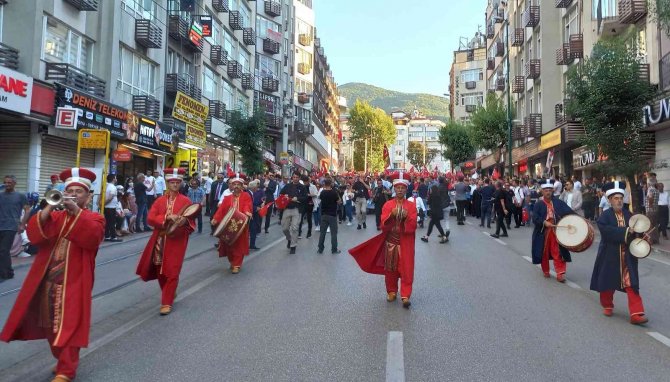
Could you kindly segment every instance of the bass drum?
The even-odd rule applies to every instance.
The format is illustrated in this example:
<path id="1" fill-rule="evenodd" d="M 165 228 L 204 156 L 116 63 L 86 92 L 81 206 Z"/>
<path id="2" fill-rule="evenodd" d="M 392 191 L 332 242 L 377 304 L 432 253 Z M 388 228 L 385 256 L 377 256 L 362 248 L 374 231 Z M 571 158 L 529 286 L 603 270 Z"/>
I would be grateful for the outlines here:
<path id="1" fill-rule="evenodd" d="M 562 218 L 557 224 L 556 231 L 557 240 L 561 246 L 572 252 L 582 252 L 588 249 L 592 244 L 594 240 L 594 230 L 591 224 L 585 219 L 577 215 L 569 215 Z"/>
<path id="2" fill-rule="evenodd" d="M 248 224 L 249 220 L 245 214 L 232 207 L 226 214 L 214 231 L 214 236 L 218 237 L 224 244 L 231 245 L 235 243 L 242 233 L 244 229 Z"/>

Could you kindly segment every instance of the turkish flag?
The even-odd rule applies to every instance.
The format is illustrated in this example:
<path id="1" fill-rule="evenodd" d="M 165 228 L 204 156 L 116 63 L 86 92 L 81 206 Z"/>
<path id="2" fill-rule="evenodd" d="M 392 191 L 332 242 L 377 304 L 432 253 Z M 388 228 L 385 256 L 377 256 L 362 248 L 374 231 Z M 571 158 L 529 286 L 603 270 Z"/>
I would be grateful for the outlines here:
<path id="1" fill-rule="evenodd" d="M 268 212 L 269 208 L 273 203 L 274 202 L 268 202 L 262 207 L 258 210 L 258 215 L 262 218 L 266 216 Z"/>

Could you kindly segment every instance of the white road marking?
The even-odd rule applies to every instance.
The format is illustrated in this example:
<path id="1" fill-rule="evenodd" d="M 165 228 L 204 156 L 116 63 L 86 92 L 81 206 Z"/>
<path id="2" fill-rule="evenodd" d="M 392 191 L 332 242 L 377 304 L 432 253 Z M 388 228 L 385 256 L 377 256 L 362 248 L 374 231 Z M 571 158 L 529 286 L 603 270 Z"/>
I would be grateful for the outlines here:
<path id="1" fill-rule="evenodd" d="M 500 239 L 496 238 L 494 240 L 500 244 L 507 246 L 507 243 L 506 243 Z"/>
<path id="2" fill-rule="evenodd" d="M 582 290 L 581 286 L 571 281 L 566 279 L 566 280 L 565 284 L 574 289 L 581 290 Z M 532 263 L 532 258 L 528 256 L 523 256 L 524 259 L 531 263 Z M 550 274 L 554 277 L 556 277 L 556 273 L 555 272 L 550 270 Z M 536 264 L 536 267 L 541 268 L 541 264 Z"/>
<path id="3" fill-rule="evenodd" d="M 527 260 L 527 261 L 532 263 L 532 258 L 528 256 L 523 256 L 523 258 Z"/>
<path id="4" fill-rule="evenodd" d="M 650 256 L 646 258 L 663 264 L 668 265 L 670 266 L 670 262 L 669 262 L 655 258 L 651 256 Z"/>
<path id="5" fill-rule="evenodd" d="M 472 226 L 473 225 L 470 221 L 466 221 L 465 223 Z"/>
<path id="6" fill-rule="evenodd" d="M 403 333 L 398 331 L 389 331 L 387 339 L 387 347 L 386 370 L 386 382 L 405 382 L 404 361 L 403 338 Z"/>
<path id="7" fill-rule="evenodd" d="M 670 338 L 667 337 L 657 332 L 647 332 L 647 334 L 662 343 L 668 347 L 670 347 Z"/>

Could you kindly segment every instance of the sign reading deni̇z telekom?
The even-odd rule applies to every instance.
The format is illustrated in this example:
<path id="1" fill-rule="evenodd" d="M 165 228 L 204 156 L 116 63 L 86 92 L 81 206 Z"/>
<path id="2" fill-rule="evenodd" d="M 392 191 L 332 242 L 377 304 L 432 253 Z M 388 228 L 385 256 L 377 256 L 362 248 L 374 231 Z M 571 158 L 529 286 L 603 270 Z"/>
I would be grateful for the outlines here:
<path id="1" fill-rule="evenodd" d="M 5 67 L 0 66 L 0 108 L 6 109 L 24 114 L 30 114 L 33 83 L 33 78 Z"/>

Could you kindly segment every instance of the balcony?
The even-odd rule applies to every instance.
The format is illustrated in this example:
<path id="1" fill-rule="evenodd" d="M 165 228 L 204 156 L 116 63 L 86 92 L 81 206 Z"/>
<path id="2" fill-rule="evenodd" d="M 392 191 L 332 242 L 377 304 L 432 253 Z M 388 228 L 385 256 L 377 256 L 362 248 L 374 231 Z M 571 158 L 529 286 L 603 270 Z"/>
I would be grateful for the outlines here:
<path id="1" fill-rule="evenodd" d="M 245 45 L 250 46 L 255 45 L 256 43 L 256 34 L 253 28 L 244 28 L 243 31 L 243 41 Z"/>
<path id="2" fill-rule="evenodd" d="M 277 54 L 279 53 L 281 48 L 281 44 L 279 42 L 275 41 L 270 38 L 265 38 L 263 41 L 263 51 L 270 54 Z"/>
<path id="3" fill-rule="evenodd" d="M 197 52 L 202 52 L 203 48 L 203 44 L 202 39 L 198 44 L 194 44 L 192 40 L 189 38 L 190 24 L 189 20 L 184 19 L 180 15 L 176 14 L 169 15 L 168 28 L 168 33 L 171 38 L 181 43 L 185 47 L 187 47 Z"/>
<path id="4" fill-rule="evenodd" d="M 495 33 L 495 28 L 493 24 L 491 24 L 487 26 L 486 31 L 486 37 L 487 39 L 491 39 L 494 37 Z"/>
<path id="5" fill-rule="evenodd" d="M 262 80 L 262 88 L 264 91 L 271 92 L 277 92 L 279 89 L 279 80 L 275 79 L 271 77 L 264 77 Z"/>
<path id="6" fill-rule="evenodd" d="M 650 64 L 640 64 L 639 70 L 639 74 L 640 78 L 641 79 L 647 83 L 650 84 Z"/>
<path id="7" fill-rule="evenodd" d="M 132 100 L 132 110 L 138 113 L 148 117 L 155 120 L 159 120 L 162 111 L 160 101 L 154 97 L 149 95 L 133 95 Z"/>
<path id="8" fill-rule="evenodd" d="M 475 57 L 474 50 L 468 50 L 467 53 L 467 58 L 466 58 L 468 62 L 474 61 Z"/>
<path id="9" fill-rule="evenodd" d="M 583 34 L 571 34 L 569 40 L 569 58 L 572 60 L 580 58 L 583 58 L 584 53 L 584 49 Z"/>
<path id="10" fill-rule="evenodd" d="M 298 102 L 302 104 L 306 104 L 310 102 L 310 95 L 309 95 L 306 93 L 298 93 Z"/>
<path id="11" fill-rule="evenodd" d="M 67 86 L 75 88 L 101 98 L 105 98 L 106 88 L 106 82 L 100 78 L 78 68 L 70 64 L 64 63 L 46 63 L 46 74 L 45 79 L 55 81 Z"/>
<path id="12" fill-rule="evenodd" d="M 524 140 L 526 137 L 526 126 L 523 124 L 516 124 L 513 126 L 512 133 L 512 139 L 515 141 Z"/>
<path id="13" fill-rule="evenodd" d="M 307 63 L 299 63 L 297 68 L 298 72 L 304 75 L 309 74 L 311 71 L 311 65 Z"/>
<path id="14" fill-rule="evenodd" d="M 266 126 L 267 126 L 274 129 L 280 129 L 283 127 L 282 124 L 283 120 L 281 116 L 277 116 L 272 114 L 267 114 L 267 112 L 265 116 L 266 120 Z"/>
<path id="15" fill-rule="evenodd" d="M 226 115 L 226 106 L 223 102 L 216 100 L 210 100 L 209 103 L 209 115 L 212 117 L 222 120 L 224 120 Z"/>
<path id="16" fill-rule="evenodd" d="M 487 61 L 487 70 L 494 70 L 495 66 L 495 58 L 488 58 Z"/>
<path id="17" fill-rule="evenodd" d="M 230 9 L 228 0 L 212 0 L 212 8 L 217 12 L 229 12 Z"/>
<path id="18" fill-rule="evenodd" d="M 571 63 L 573 59 L 570 59 L 569 50 L 569 43 L 564 43 L 562 47 L 556 50 L 556 64 L 559 65 L 567 65 Z"/>
<path id="19" fill-rule="evenodd" d="M 190 86 L 188 94 L 192 99 L 193 97 L 196 101 L 200 102 L 202 98 L 202 89 L 193 82 Z"/>
<path id="20" fill-rule="evenodd" d="M 146 48 L 162 48 L 162 31 L 160 26 L 155 23 L 157 22 L 147 19 L 135 19 L 135 41 Z"/>
<path id="21" fill-rule="evenodd" d="M 228 76 L 232 79 L 238 78 L 242 78 L 243 73 L 242 64 L 234 60 L 229 60 L 228 64 L 227 65 L 227 72 Z"/>
<path id="22" fill-rule="evenodd" d="M 542 135 L 542 114 L 536 113 L 531 113 L 528 117 L 524 118 L 525 134 L 528 137 L 532 137 L 536 138 Z"/>
<path id="23" fill-rule="evenodd" d="M 495 86 L 495 90 L 498 91 L 504 91 L 506 87 L 506 81 L 504 76 L 500 76 L 496 79 Z"/>
<path id="24" fill-rule="evenodd" d="M 242 23 L 242 19 L 241 15 L 239 11 L 230 11 L 229 14 L 229 23 L 230 27 L 234 30 L 243 30 L 244 27 Z"/>
<path id="25" fill-rule="evenodd" d="M 670 52 L 661 59 L 659 63 L 660 73 L 660 90 L 670 90 Z"/>
<path id="26" fill-rule="evenodd" d="M 218 45 L 212 45 L 210 51 L 210 60 L 213 65 L 221 66 L 219 65 L 227 65 L 228 61 L 227 56 L 227 51 L 224 50 L 222 46 Z"/>
<path id="27" fill-rule="evenodd" d="M 498 10 L 494 10 L 492 13 L 492 17 L 494 22 L 497 23 L 502 23 L 504 20 L 504 10 L 499 8 Z"/>
<path id="28" fill-rule="evenodd" d="M 298 41 L 300 45 L 306 46 L 310 46 L 312 42 L 312 36 L 308 34 L 299 34 L 299 36 Z"/>
<path id="29" fill-rule="evenodd" d="M 309 136 L 314 134 L 314 127 L 312 124 L 306 123 L 302 121 L 295 121 L 294 124 L 294 128 L 296 133 L 303 136 Z"/>
<path id="30" fill-rule="evenodd" d="M 511 45 L 514 46 L 519 47 L 523 45 L 525 41 L 525 28 L 515 28 L 512 36 L 512 40 Z"/>
<path id="31" fill-rule="evenodd" d="M 503 57 L 505 53 L 505 47 L 503 42 L 496 42 L 495 45 L 495 56 L 498 57 Z"/>
<path id="32" fill-rule="evenodd" d="M 465 105 L 465 111 L 468 113 L 472 113 L 476 111 L 477 107 L 477 105 Z"/>
<path id="33" fill-rule="evenodd" d="M 250 73 L 243 73 L 241 83 L 242 81 L 242 88 L 246 90 L 253 90 L 254 88 L 254 75 Z"/>
<path id="34" fill-rule="evenodd" d="M 528 5 L 523 14 L 522 26 L 526 27 L 535 27 L 539 25 L 540 19 L 540 6 Z"/>
<path id="35" fill-rule="evenodd" d="M 514 79 L 512 83 L 512 93 L 523 93 L 526 89 L 526 78 L 523 76 L 514 76 Z"/>
<path id="36" fill-rule="evenodd" d="M 573 0 L 556 0 L 555 5 L 556 8 L 567 8 L 572 4 Z"/>
<path id="37" fill-rule="evenodd" d="M 98 5 L 98 0 L 64 0 L 64 2 L 69 4 L 73 6 L 75 8 L 80 11 L 97 11 Z"/>
<path id="38" fill-rule="evenodd" d="M 541 63 L 540 59 L 530 59 L 527 63 L 525 68 L 526 76 L 527 79 L 537 79 L 540 77 L 541 71 Z"/>
<path id="39" fill-rule="evenodd" d="M 281 10 L 282 6 L 280 2 L 277 1 L 267 0 L 264 3 L 264 10 L 266 14 L 272 17 L 276 17 L 281 15 Z"/>
<path id="40" fill-rule="evenodd" d="M 19 56 L 19 51 L 16 49 L 1 43 L 0 44 L 0 65 L 8 68 L 16 70 L 18 68 Z"/>
<path id="41" fill-rule="evenodd" d="M 647 0 L 619 0 L 618 6 L 619 22 L 626 24 L 635 24 L 647 14 Z"/>
<path id="42" fill-rule="evenodd" d="M 475 89 L 477 85 L 476 81 L 469 81 L 465 82 L 465 88 L 470 90 L 471 89 Z"/>

